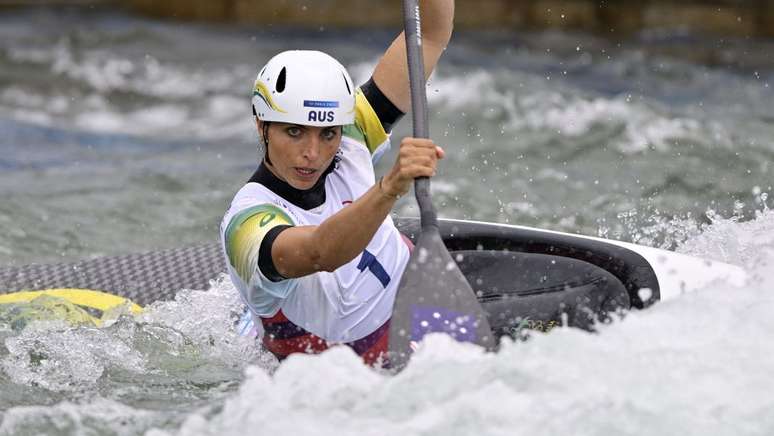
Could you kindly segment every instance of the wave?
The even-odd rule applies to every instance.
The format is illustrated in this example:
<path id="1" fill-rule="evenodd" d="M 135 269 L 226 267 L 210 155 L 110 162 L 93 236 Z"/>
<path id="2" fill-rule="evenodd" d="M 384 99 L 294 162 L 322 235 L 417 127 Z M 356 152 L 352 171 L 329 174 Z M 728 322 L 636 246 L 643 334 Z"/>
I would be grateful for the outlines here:
<path id="1" fill-rule="evenodd" d="M 493 355 L 442 336 L 429 336 L 402 374 L 392 377 L 364 368 L 353 353 L 345 348 L 333 349 L 319 356 L 293 356 L 272 375 L 259 367 L 249 367 L 239 391 L 226 400 L 222 411 L 210 417 L 195 413 L 187 417 L 178 431 L 152 430 L 152 435 L 236 434 L 243 428 L 259 428 L 268 432 L 292 426 L 297 434 L 331 435 L 461 433 L 528 435 L 547 432 L 592 435 L 603 433 L 651 434 L 655 431 L 672 434 L 702 432 L 720 435 L 768 435 L 774 427 L 771 392 L 774 382 L 769 375 L 774 357 L 759 352 L 769 344 L 774 326 L 770 313 L 774 308 L 774 240 L 770 237 L 774 216 L 767 212 L 750 223 L 717 222 L 700 235 L 684 243 L 685 251 L 706 253 L 727 250 L 732 239 L 715 238 L 713 234 L 732 232 L 756 243 L 754 258 L 747 264 L 754 269 L 751 281 L 741 288 L 720 282 L 641 312 L 629 313 L 624 320 L 600 327 L 597 335 L 562 327 L 546 335 L 538 334 L 524 343 L 504 343 L 502 351 Z M 748 401 L 738 401 L 741 390 Z"/>

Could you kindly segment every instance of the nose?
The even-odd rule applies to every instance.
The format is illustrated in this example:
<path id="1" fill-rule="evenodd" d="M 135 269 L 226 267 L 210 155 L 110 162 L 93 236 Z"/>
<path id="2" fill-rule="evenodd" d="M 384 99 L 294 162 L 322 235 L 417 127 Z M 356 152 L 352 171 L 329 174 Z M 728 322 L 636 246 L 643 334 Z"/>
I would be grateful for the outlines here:
<path id="1" fill-rule="evenodd" d="M 315 135 L 310 135 L 309 141 L 305 145 L 303 151 L 303 157 L 310 162 L 314 162 L 320 157 L 321 142 L 320 138 Z"/>

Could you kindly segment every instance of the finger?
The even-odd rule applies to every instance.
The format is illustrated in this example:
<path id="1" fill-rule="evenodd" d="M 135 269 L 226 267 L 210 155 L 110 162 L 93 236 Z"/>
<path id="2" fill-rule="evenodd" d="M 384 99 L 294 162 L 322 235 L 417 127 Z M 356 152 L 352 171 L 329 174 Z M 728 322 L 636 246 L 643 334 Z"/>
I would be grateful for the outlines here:
<path id="1" fill-rule="evenodd" d="M 412 178 L 423 177 L 432 177 L 435 173 L 435 167 L 433 166 L 420 165 L 416 165 L 411 167 L 408 171 Z"/>
<path id="2" fill-rule="evenodd" d="M 434 167 L 437 159 L 434 155 L 417 155 L 406 159 L 400 163 L 402 164 L 400 165 L 408 167 L 417 166 Z"/>
<path id="3" fill-rule="evenodd" d="M 439 146 L 436 146 L 435 149 L 436 153 L 436 157 L 439 159 L 443 159 L 445 157 L 445 153 L 444 149 Z"/>
<path id="4" fill-rule="evenodd" d="M 411 162 L 415 160 L 419 160 L 423 161 L 427 159 L 433 160 L 437 160 L 437 152 L 435 146 L 430 147 L 432 148 L 420 147 L 409 147 L 401 149 L 400 154 L 402 161 L 407 162 Z"/>
<path id="5" fill-rule="evenodd" d="M 401 145 L 402 146 L 414 147 L 419 148 L 431 148 L 435 146 L 434 142 L 431 139 L 407 137 L 402 140 Z"/>

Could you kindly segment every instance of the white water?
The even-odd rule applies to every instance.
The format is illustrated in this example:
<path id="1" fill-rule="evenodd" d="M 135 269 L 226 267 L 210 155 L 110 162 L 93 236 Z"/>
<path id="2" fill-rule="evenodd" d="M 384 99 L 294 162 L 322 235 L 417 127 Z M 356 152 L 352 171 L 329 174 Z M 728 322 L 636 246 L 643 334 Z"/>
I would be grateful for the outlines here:
<path id="1" fill-rule="evenodd" d="M 82 434 L 225 435 L 288 433 L 296 435 L 414 435 L 441 434 L 532 435 L 537 434 L 624 435 L 771 435 L 774 430 L 774 353 L 770 353 L 774 332 L 774 267 L 774 213 L 764 209 L 755 220 L 742 223 L 720 219 L 681 245 L 678 251 L 709 258 L 725 258 L 748 269 L 751 280 L 741 288 L 719 282 L 600 327 L 596 335 L 567 327 L 532 336 L 527 342 L 505 343 L 498 354 L 484 354 L 480 349 L 439 336 L 429 337 L 403 372 L 394 376 L 365 367 L 348 348 L 333 349 L 318 356 L 294 355 L 281 365 L 234 333 L 233 321 L 240 304 L 230 283 L 221 281 L 208 291 L 185 291 L 173 302 L 155 304 L 135 320 L 120 318 L 111 326 L 100 329 L 38 325 L 4 341 L 10 352 L 3 361 L 4 372 L 20 385 L 35 380 L 37 386 L 67 395 L 49 404 L 11 407 L 3 414 L 0 434 Z M 30 354 L 22 348 L 36 340 L 38 354 L 49 354 L 49 365 L 35 366 L 21 358 Z M 214 385 L 194 401 L 184 384 L 193 380 Z M 134 390 L 143 391 L 127 404 L 117 392 Z M 183 409 L 159 405 L 166 401 L 188 404 Z"/>
<path id="2" fill-rule="evenodd" d="M 754 274 L 750 283 L 740 289 L 721 282 L 642 312 L 630 313 L 624 320 L 602 328 L 597 335 L 573 329 L 560 329 L 519 344 L 507 343 L 499 354 L 483 354 L 479 349 L 439 336 L 427 340 L 403 373 L 393 377 L 364 368 L 348 349 L 332 350 L 320 356 L 291 357 L 272 377 L 258 367 L 248 367 L 247 378 L 236 394 L 227 400 L 223 412 L 207 419 L 192 413 L 175 435 L 240 434 L 247 428 L 258 434 L 285 432 L 301 435 L 382 435 L 386 434 L 513 435 L 558 434 L 589 435 L 770 435 L 774 433 L 774 352 L 774 240 L 770 237 L 774 213 L 766 213 L 750 223 L 719 222 L 684 245 L 693 254 L 716 256 L 720 252 L 735 251 Z M 743 248 L 735 241 L 744 239 Z M 168 434 L 152 430 L 153 435 Z"/>
<path id="3" fill-rule="evenodd" d="M 565 327 L 520 344 L 506 343 L 498 354 L 485 354 L 474 346 L 459 344 L 441 335 L 427 340 L 401 375 L 389 376 L 365 368 L 351 351 L 342 347 L 317 356 L 293 356 L 273 374 L 252 365 L 237 393 L 227 399 L 223 411 L 209 418 L 191 413 L 177 432 L 150 431 L 151 435 L 243 434 L 246 428 L 256 435 L 284 432 L 301 435 L 373 435 L 468 434 L 507 435 L 562 434 L 587 435 L 674 435 L 697 434 L 728 435 L 769 435 L 774 433 L 774 352 L 774 241 L 771 237 L 774 214 L 768 211 L 750 223 L 717 222 L 704 233 L 686 242 L 682 251 L 710 257 L 731 252 L 753 272 L 751 282 L 740 289 L 721 282 L 642 312 L 630 313 L 624 320 L 603 327 L 597 335 Z"/>
<path id="4" fill-rule="evenodd" d="M 750 282 L 740 289 L 722 282 L 629 316 L 592 334 L 563 328 L 510 345 L 494 356 L 437 336 L 427 342 L 404 372 L 394 377 L 367 369 L 345 348 L 318 356 L 295 356 L 282 365 L 234 333 L 233 324 L 240 305 L 230 283 L 217 283 L 208 291 L 182 291 L 175 302 L 155 304 L 139 318 L 123 317 L 101 329 L 42 322 L 17 331 L 0 324 L 0 434 L 58 434 L 375 434 L 762 435 L 774 435 L 774 320 L 774 216 L 762 206 L 771 188 L 772 108 L 771 71 L 752 74 L 643 56 L 645 46 L 600 52 L 575 41 L 584 35 L 553 35 L 572 46 L 568 56 L 515 47 L 529 37 L 513 35 L 493 47 L 472 37 L 455 39 L 429 88 L 433 136 L 450 152 L 433 187 L 441 215 L 476 219 L 606 235 L 738 264 L 750 271 Z M 381 49 L 364 34 L 352 39 L 321 34 L 298 36 L 100 16 L 42 17 L 34 14 L 4 17 L 0 29 L 0 76 L 10 85 L 0 90 L 0 182 L 0 262 L 22 264 L 54 258 L 58 261 L 214 240 L 225 204 L 254 168 L 256 139 L 249 115 L 249 89 L 259 62 L 286 45 L 322 48 L 340 57 L 362 84 Z M 703 229 L 695 218 L 705 210 L 741 202 L 740 215 L 750 219 L 753 208 L 763 211 L 747 222 L 719 219 Z M 402 214 L 415 214 L 408 197 L 396 209 Z M 398 138 L 410 129 L 406 118 L 395 133 Z"/>

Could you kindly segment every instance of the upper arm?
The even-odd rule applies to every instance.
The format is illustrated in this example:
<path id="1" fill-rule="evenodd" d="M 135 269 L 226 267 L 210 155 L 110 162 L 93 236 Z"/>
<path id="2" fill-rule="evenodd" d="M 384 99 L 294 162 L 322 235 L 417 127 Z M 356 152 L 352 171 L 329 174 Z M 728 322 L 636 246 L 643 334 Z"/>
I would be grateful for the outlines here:
<path id="1" fill-rule="evenodd" d="M 250 283 L 256 273 L 260 273 L 261 248 L 267 237 L 275 228 L 293 226 L 293 222 L 289 215 L 280 208 L 272 204 L 258 204 L 241 210 L 229 218 L 223 233 L 224 245 L 227 259 L 239 277 L 246 283 Z"/>
<path id="2" fill-rule="evenodd" d="M 276 238 L 271 248 L 271 256 L 277 271 L 285 278 L 295 278 L 326 270 L 323 265 L 320 247 L 315 240 L 315 234 L 316 226 L 299 226 L 282 231 Z"/>
<path id="3" fill-rule="evenodd" d="M 224 232 L 225 249 L 228 260 L 239 277 L 246 283 L 250 283 L 256 274 L 261 274 L 258 278 L 262 288 L 266 289 L 277 296 L 282 296 L 286 287 L 279 282 L 285 279 L 301 277 L 321 270 L 319 248 L 314 241 L 315 226 L 297 226 L 283 209 L 273 204 L 259 204 L 242 210 L 232 216 Z"/>

